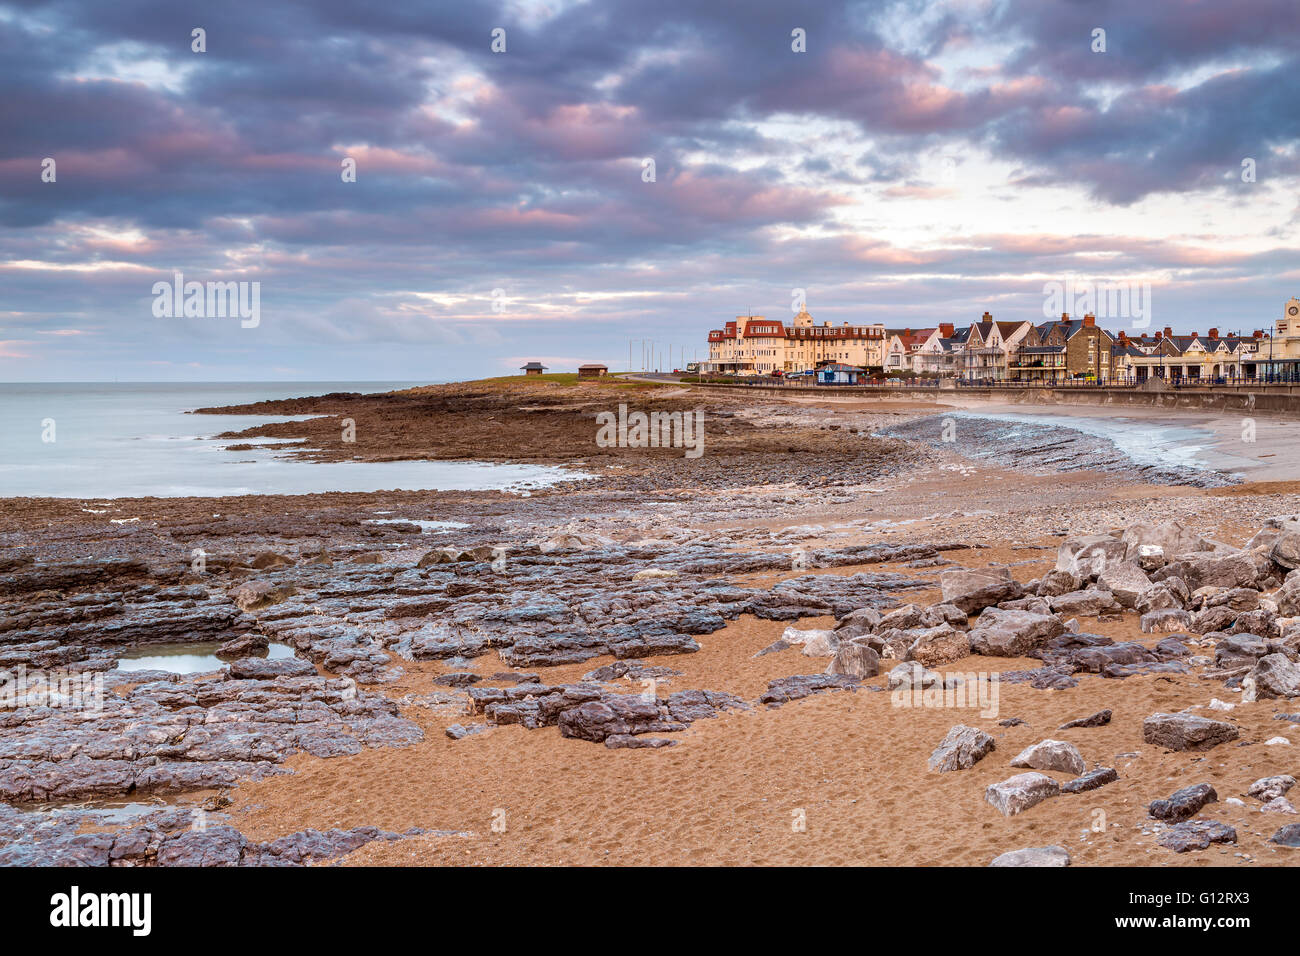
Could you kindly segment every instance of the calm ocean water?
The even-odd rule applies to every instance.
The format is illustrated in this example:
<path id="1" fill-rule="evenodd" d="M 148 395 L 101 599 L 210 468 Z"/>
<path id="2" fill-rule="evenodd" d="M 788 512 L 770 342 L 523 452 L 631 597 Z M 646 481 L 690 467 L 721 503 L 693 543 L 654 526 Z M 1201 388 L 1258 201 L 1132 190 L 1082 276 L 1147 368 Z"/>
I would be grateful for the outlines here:
<path id="1" fill-rule="evenodd" d="M 277 455 L 274 441 L 253 439 L 262 446 L 254 450 L 227 452 L 228 441 L 212 441 L 210 435 L 247 428 L 261 422 L 292 420 L 292 416 L 186 415 L 187 410 L 344 391 L 378 392 L 424 384 L 412 382 L 295 382 L 291 383 L 0 383 L 0 497 L 33 496 L 88 498 L 206 496 L 313 493 L 334 491 L 506 489 L 520 491 L 576 477 L 574 472 L 534 465 L 499 465 L 471 462 L 300 462 Z"/>

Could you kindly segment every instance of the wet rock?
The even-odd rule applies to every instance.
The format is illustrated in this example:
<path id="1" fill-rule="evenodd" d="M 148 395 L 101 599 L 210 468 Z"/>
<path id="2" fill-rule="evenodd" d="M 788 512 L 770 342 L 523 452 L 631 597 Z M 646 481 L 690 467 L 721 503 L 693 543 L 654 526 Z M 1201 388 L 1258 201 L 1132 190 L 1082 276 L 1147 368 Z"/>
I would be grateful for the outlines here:
<path id="1" fill-rule="evenodd" d="M 1156 713 L 1145 718 L 1143 724 L 1143 738 L 1146 743 L 1177 751 L 1204 751 L 1225 742 L 1236 739 L 1240 734 L 1233 724 L 1188 714 Z"/>
<path id="2" fill-rule="evenodd" d="M 929 759 L 928 763 L 930 771 L 947 772 L 968 769 L 989 753 L 996 749 L 996 742 L 992 736 L 975 728 L 959 724 L 951 728 Z"/>
<path id="3" fill-rule="evenodd" d="M 1061 725 L 1058 729 L 1085 728 L 1104 726 L 1110 723 L 1112 716 L 1112 711 L 1107 708 L 1088 716 L 1069 721 Z"/>
<path id="4" fill-rule="evenodd" d="M 1014 657 L 1021 656 L 1064 632 L 1064 625 L 1059 618 L 1025 611 L 1005 610 L 987 607 L 980 615 L 968 636 L 970 648 L 974 653 L 990 656 Z"/>
<path id="5" fill-rule="evenodd" d="M 1117 771 L 1112 768 L 1097 768 L 1061 785 L 1061 793 L 1078 793 L 1090 791 L 1119 780 Z"/>
<path id="6" fill-rule="evenodd" d="M 1020 849 L 1004 853 L 993 859 L 989 865 L 991 867 L 1065 867 L 1070 865 L 1071 860 L 1067 850 L 1057 845 L 1044 847 Z"/>
<path id="7" fill-rule="evenodd" d="M 1167 799 L 1153 801 L 1149 806 L 1149 813 L 1151 817 L 1174 823 L 1193 817 L 1208 803 L 1218 801 L 1217 793 L 1209 783 L 1201 783 L 1178 790 Z"/>
<path id="8" fill-rule="evenodd" d="M 1213 843 L 1237 843 L 1237 833 L 1233 827 L 1216 821 L 1197 819 L 1179 823 L 1159 836 L 1157 843 L 1178 853 L 1207 849 Z"/>
<path id="9" fill-rule="evenodd" d="M 1056 781 L 1042 773 L 1026 773 L 1016 775 L 998 783 L 989 786 L 985 793 L 985 800 L 1006 817 L 1019 814 L 1045 800 L 1059 795 L 1059 786 Z"/>
<path id="10" fill-rule="evenodd" d="M 240 637 L 224 643 L 219 646 L 216 652 L 217 657 L 226 660 L 264 654 L 270 643 L 264 635 L 254 632 L 250 632 Z"/>
<path id="11" fill-rule="evenodd" d="M 1046 739 L 1021 751 L 1010 763 L 1012 767 L 1066 772 L 1078 775 L 1086 771 L 1086 765 L 1077 748 L 1068 742 Z"/>

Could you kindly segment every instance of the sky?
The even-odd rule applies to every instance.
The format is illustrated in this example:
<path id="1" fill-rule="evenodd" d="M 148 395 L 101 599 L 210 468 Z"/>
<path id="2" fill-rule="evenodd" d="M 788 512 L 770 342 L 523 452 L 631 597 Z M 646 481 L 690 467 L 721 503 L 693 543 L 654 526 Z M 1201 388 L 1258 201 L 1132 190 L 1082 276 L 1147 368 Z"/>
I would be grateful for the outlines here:
<path id="1" fill-rule="evenodd" d="M 531 359 L 563 372 L 587 361 L 640 368 L 650 340 L 660 368 L 707 356 L 706 332 L 750 312 L 788 321 L 801 294 L 815 320 L 917 328 L 994 318 L 1043 321 L 1046 284 L 1070 281 L 1151 285 L 1150 326 L 1180 332 L 1268 328 L 1300 288 L 1300 4 L 1293 0 L 977 0 L 870 2 L 472 0 L 188 2 L 172 0 L 0 0 L 0 381 L 456 380 L 511 373 Z M 179 273 L 189 282 L 258 283 L 257 318 L 160 313 L 160 284 Z"/>

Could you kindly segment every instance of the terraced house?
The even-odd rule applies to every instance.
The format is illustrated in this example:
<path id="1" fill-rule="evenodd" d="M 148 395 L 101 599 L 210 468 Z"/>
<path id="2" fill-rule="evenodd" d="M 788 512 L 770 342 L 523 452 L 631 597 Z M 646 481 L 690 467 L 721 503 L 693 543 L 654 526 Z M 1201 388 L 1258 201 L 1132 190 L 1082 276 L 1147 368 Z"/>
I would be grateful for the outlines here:
<path id="1" fill-rule="evenodd" d="M 1264 372 L 1270 341 L 1261 329 L 1249 336 L 1233 335 L 1221 336 L 1217 328 L 1211 328 L 1204 337 L 1195 331 L 1189 335 L 1176 335 L 1167 326 L 1162 332 L 1131 338 L 1121 331 L 1114 355 L 1116 363 L 1116 380 L 1140 383 L 1152 378 L 1160 378 L 1173 383 L 1204 382 L 1208 384 L 1255 380 Z"/>
<path id="2" fill-rule="evenodd" d="M 1112 350 L 1115 340 L 1113 336 L 1096 325 L 1095 316 L 1089 314 L 1080 319 L 1072 319 L 1064 313 L 1060 320 L 1049 321 L 1030 328 L 1020 341 L 1019 347 L 1011 365 L 1011 379 L 1015 381 L 1057 383 L 1076 381 L 1106 383 L 1112 380 Z"/>

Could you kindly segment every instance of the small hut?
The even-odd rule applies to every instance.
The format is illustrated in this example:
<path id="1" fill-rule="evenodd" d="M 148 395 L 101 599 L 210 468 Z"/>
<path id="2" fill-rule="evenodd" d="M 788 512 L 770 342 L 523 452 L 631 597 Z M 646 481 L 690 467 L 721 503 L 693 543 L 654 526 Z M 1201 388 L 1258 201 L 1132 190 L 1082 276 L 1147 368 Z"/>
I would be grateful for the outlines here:
<path id="1" fill-rule="evenodd" d="M 521 371 L 527 376 L 540 376 L 546 371 L 546 367 L 539 362 L 535 361 L 529 361 L 526 365 L 521 367 Z"/>
<path id="2" fill-rule="evenodd" d="M 578 370 L 578 376 L 581 379 L 596 378 L 604 377 L 608 372 L 608 366 L 598 363 L 582 364 Z"/>

